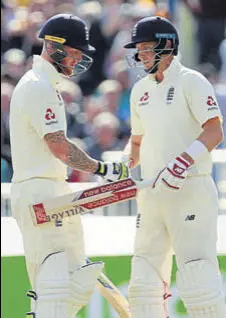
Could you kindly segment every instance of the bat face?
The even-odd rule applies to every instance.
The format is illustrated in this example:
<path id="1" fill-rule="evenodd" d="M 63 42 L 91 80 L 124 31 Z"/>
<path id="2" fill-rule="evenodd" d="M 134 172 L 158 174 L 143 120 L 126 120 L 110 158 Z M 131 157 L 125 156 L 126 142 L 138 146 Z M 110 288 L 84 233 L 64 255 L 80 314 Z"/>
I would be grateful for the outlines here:
<path id="1" fill-rule="evenodd" d="M 121 318 L 131 318 L 131 312 L 130 314 L 129 304 L 127 300 L 121 293 L 115 285 L 102 273 L 98 278 L 97 287 L 99 291 L 108 301 L 112 306 L 118 313 Z"/>
<path id="2" fill-rule="evenodd" d="M 125 200 L 136 197 L 137 189 L 135 188 L 130 188 L 132 189 L 127 189 L 119 191 L 112 193 L 112 195 L 106 198 L 96 200 L 88 203 L 82 204 L 82 207 L 86 208 L 89 210 L 90 210 L 101 207 L 108 206 L 108 205 L 124 201 Z"/>
<path id="3" fill-rule="evenodd" d="M 131 318 L 130 310 L 129 308 L 129 304 L 127 300 L 121 293 L 118 288 L 114 285 L 106 275 L 102 272 L 99 277 L 98 277 L 96 286 L 99 291 L 106 299 L 116 311 L 119 315 L 122 318 Z M 87 258 L 87 263 L 91 263 L 91 260 Z"/>
<path id="4" fill-rule="evenodd" d="M 120 181 L 113 182 L 96 187 L 91 188 L 83 191 L 80 191 L 51 199 L 47 201 L 35 204 L 30 206 L 31 211 L 31 215 L 33 220 L 34 225 L 40 225 L 51 222 L 55 222 L 64 219 L 62 218 L 73 216 L 79 214 L 84 214 L 94 209 L 106 206 L 131 199 L 135 198 L 137 194 L 137 189 L 136 182 L 132 178 L 128 178 Z"/>
<path id="5" fill-rule="evenodd" d="M 71 201 L 76 201 L 76 200 L 85 198 L 90 197 L 94 197 L 98 195 L 100 195 L 104 193 L 107 193 L 115 191 L 119 191 L 124 189 L 129 188 L 133 186 L 136 186 L 136 184 L 133 179 L 129 178 L 126 179 L 109 183 L 93 188 L 85 190 L 82 193 L 79 197 L 80 198 L 74 197 L 76 198 Z"/>
<path id="6" fill-rule="evenodd" d="M 73 205 L 72 204 L 70 208 L 60 208 L 60 210 L 55 212 L 49 213 L 47 209 L 46 210 L 45 205 L 44 203 L 40 203 L 38 204 L 32 205 L 31 210 L 32 208 L 32 212 L 33 221 L 36 225 L 40 225 L 51 222 L 55 222 L 59 220 L 61 220 L 66 217 L 70 217 L 75 215 L 82 214 L 86 213 L 86 209 L 79 205 Z"/>
<path id="7" fill-rule="evenodd" d="M 46 201 L 30 205 L 31 215 L 34 225 L 41 225 L 46 223 L 60 221 L 64 218 L 80 214 L 84 214 L 89 212 L 94 209 L 129 200 L 135 198 L 139 189 L 145 188 L 153 186 L 153 180 L 140 181 L 134 181 L 131 177 L 126 179 L 87 189 L 64 195 L 52 198 Z"/>

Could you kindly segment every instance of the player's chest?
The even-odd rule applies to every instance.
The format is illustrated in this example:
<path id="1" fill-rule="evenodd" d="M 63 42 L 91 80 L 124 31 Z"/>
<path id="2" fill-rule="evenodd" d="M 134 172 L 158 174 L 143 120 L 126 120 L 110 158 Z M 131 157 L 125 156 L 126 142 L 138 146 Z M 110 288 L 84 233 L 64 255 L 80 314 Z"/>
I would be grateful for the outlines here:
<path id="1" fill-rule="evenodd" d="M 137 95 L 136 105 L 141 118 L 145 121 L 150 121 L 150 118 L 153 118 L 153 120 L 167 118 L 169 119 L 179 115 L 180 117 L 180 114 L 186 106 L 186 99 L 183 93 L 183 88 L 179 85 L 174 85 L 170 83 L 164 86 L 156 84 L 150 87 L 146 86 L 142 91 L 141 89 Z"/>
<path id="2" fill-rule="evenodd" d="M 56 89 L 55 92 L 54 96 L 55 94 L 56 106 L 58 106 L 64 108 L 64 102 L 62 96 L 59 91 L 60 90 Z"/>

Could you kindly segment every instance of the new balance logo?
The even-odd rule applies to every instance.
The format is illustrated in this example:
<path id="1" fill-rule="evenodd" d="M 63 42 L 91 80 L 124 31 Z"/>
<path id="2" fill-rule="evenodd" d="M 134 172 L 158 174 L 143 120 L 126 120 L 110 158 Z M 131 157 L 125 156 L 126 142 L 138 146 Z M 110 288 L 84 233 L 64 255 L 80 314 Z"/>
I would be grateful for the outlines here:
<path id="1" fill-rule="evenodd" d="M 173 170 L 176 174 L 180 175 L 186 170 L 180 167 L 176 164 L 174 164 L 173 169 Z"/>
<path id="2" fill-rule="evenodd" d="M 191 221 L 195 219 L 195 215 L 187 215 L 185 219 L 185 221 Z"/>

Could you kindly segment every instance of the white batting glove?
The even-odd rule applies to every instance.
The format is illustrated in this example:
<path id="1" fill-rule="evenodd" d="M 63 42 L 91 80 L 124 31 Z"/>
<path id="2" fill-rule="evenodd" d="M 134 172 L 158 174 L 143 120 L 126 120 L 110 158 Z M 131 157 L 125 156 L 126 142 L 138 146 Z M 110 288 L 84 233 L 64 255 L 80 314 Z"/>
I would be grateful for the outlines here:
<path id="1" fill-rule="evenodd" d="M 154 188 L 159 190 L 160 188 L 165 187 L 169 188 L 173 190 L 180 190 L 184 183 L 188 174 L 187 169 L 190 167 L 191 163 L 189 163 L 186 159 L 181 156 L 178 156 L 171 162 L 159 173 L 154 182 L 153 187 Z"/>
<path id="2" fill-rule="evenodd" d="M 105 180 L 110 181 L 115 181 L 125 179 L 130 177 L 130 171 L 127 164 L 123 162 L 100 162 L 99 160 L 98 164 L 98 168 L 95 174 L 100 176 L 104 178 Z"/>

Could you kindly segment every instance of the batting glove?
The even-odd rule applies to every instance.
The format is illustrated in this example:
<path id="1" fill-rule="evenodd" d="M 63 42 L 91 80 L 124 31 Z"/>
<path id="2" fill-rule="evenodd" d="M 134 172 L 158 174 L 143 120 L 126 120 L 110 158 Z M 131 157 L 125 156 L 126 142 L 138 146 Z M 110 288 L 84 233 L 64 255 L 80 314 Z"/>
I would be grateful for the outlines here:
<path id="1" fill-rule="evenodd" d="M 181 156 L 178 156 L 161 171 L 160 172 L 156 178 L 152 187 L 159 190 L 160 188 L 165 187 L 169 188 L 173 190 L 180 190 L 184 183 L 188 174 L 187 169 L 190 167 L 191 163 L 189 163 L 186 159 Z"/>
<path id="2" fill-rule="evenodd" d="M 127 164 L 123 162 L 100 162 L 99 160 L 98 164 L 98 168 L 95 174 L 100 176 L 109 181 L 115 181 L 124 179 L 130 177 L 130 172 Z"/>

